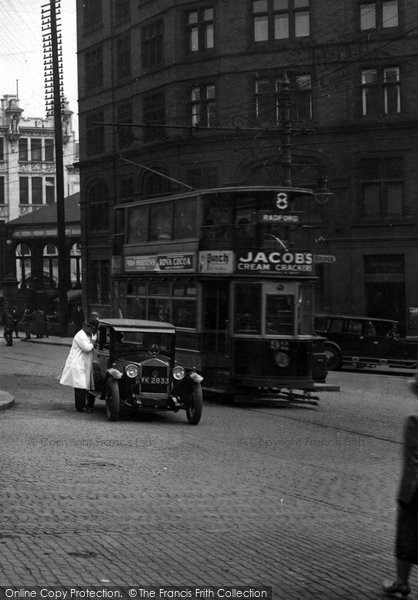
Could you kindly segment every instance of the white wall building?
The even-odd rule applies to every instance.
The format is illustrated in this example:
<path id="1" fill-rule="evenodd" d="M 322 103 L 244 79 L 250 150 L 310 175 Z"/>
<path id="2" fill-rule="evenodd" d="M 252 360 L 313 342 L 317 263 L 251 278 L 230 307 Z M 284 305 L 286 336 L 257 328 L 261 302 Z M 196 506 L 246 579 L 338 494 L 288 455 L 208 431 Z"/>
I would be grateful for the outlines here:
<path id="1" fill-rule="evenodd" d="M 19 107 L 19 101 L 16 95 L 5 95 L 0 101 L 0 220 L 9 221 L 15 219 L 44 205 L 56 202 L 56 183 L 54 121 L 53 117 L 41 118 L 23 116 L 24 109 Z M 72 195 L 80 190 L 78 169 L 72 165 L 78 161 L 78 143 L 75 139 L 75 131 L 73 127 L 72 112 L 66 103 L 63 113 L 63 152 L 64 174 L 64 196 Z"/>

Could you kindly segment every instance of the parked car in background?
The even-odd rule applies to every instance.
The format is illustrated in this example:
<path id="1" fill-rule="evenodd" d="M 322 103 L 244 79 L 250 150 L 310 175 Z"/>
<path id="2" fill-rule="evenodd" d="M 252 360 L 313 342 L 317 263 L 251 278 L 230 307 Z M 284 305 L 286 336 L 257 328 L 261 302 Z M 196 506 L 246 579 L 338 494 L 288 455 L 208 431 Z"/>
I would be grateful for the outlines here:
<path id="1" fill-rule="evenodd" d="M 400 337 L 397 332 L 398 324 L 397 320 L 380 319 L 342 315 L 316 314 L 314 328 L 317 335 L 325 338 L 325 352 L 327 356 L 327 365 L 329 370 L 338 370 L 345 364 L 350 364 L 359 367 L 373 367 L 381 365 L 402 368 L 416 368 L 418 364 L 418 342 L 406 340 Z"/>

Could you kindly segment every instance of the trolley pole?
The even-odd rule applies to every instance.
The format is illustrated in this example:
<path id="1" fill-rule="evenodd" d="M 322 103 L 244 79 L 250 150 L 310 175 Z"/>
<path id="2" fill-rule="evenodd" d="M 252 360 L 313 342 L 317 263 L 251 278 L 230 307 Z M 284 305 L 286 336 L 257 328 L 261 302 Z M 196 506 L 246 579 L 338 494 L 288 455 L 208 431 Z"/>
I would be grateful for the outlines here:
<path id="1" fill-rule="evenodd" d="M 60 336 L 64 338 L 67 334 L 67 288 L 68 284 L 67 249 L 65 231 L 64 177 L 63 156 L 62 106 L 61 98 L 62 84 L 62 48 L 57 26 L 57 5 L 60 6 L 59 0 L 50 0 L 49 7 L 49 28 L 50 36 L 46 43 L 50 55 L 49 64 L 46 59 L 45 71 L 52 75 L 52 103 L 49 101 L 53 111 L 54 119 L 55 141 L 56 186 L 57 210 L 58 260 L 58 285 L 60 309 Z M 47 7 L 44 13 L 48 13 Z"/>
<path id="2" fill-rule="evenodd" d="M 291 107 L 291 101 L 290 82 L 285 71 L 283 76 L 281 88 L 282 116 L 283 137 L 282 144 L 283 183 L 286 186 L 292 186 L 292 165 L 291 138 L 292 130 L 290 109 Z"/>

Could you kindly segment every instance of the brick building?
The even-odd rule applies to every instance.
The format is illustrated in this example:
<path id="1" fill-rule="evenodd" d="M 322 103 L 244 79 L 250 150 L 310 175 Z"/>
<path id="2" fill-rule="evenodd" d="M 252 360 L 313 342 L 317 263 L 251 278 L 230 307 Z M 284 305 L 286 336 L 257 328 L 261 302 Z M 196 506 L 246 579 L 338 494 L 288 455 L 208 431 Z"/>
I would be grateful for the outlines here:
<path id="1" fill-rule="evenodd" d="M 335 263 L 318 265 L 318 309 L 400 319 L 409 333 L 417 333 L 412 316 L 418 304 L 417 202 L 416 198 L 418 113 L 415 105 L 418 80 L 418 5 L 412 0 L 335 0 L 331 4 L 314 0 L 248 0 L 244 2 L 152 1 L 117 0 L 104 3 L 99 0 L 77 1 L 78 36 L 81 204 L 84 264 L 89 273 L 88 304 L 104 314 L 110 312 L 111 296 L 120 292 L 112 285 L 111 275 L 121 276 L 124 224 L 114 218 L 114 206 L 162 192 L 183 190 L 183 183 L 195 188 L 225 185 L 283 183 L 287 172 L 283 164 L 284 131 L 291 134 L 293 184 L 317 189 L 326 179 L 333 196 L 321 196 L 309 217 L 309 237 L 316 253 L 336 256 Z"/>

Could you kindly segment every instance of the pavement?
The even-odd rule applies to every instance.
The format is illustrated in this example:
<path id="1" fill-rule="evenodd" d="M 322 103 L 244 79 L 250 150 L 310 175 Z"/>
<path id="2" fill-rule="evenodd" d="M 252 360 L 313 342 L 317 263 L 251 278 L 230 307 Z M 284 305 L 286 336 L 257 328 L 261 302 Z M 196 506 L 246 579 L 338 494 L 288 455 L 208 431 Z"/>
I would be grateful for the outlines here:
<path id="1" fill-rule="evenodd" d="M 27 341 L 23 336 L 17 339 L 13 337 L 13 343 L 16 344 L 24 342 L 24 343 L 37 344 L 44 344 L 60 346 L 66 346 L 71 347 L 73 337 L 66 337 L 50 336 L 47 338 L 36 338 L 32 337 Z M 0 411 L 2 411 L 13 407 L 15 400 L 14 396 L 9 393 L 5 391 L 0 390 Z"/>

